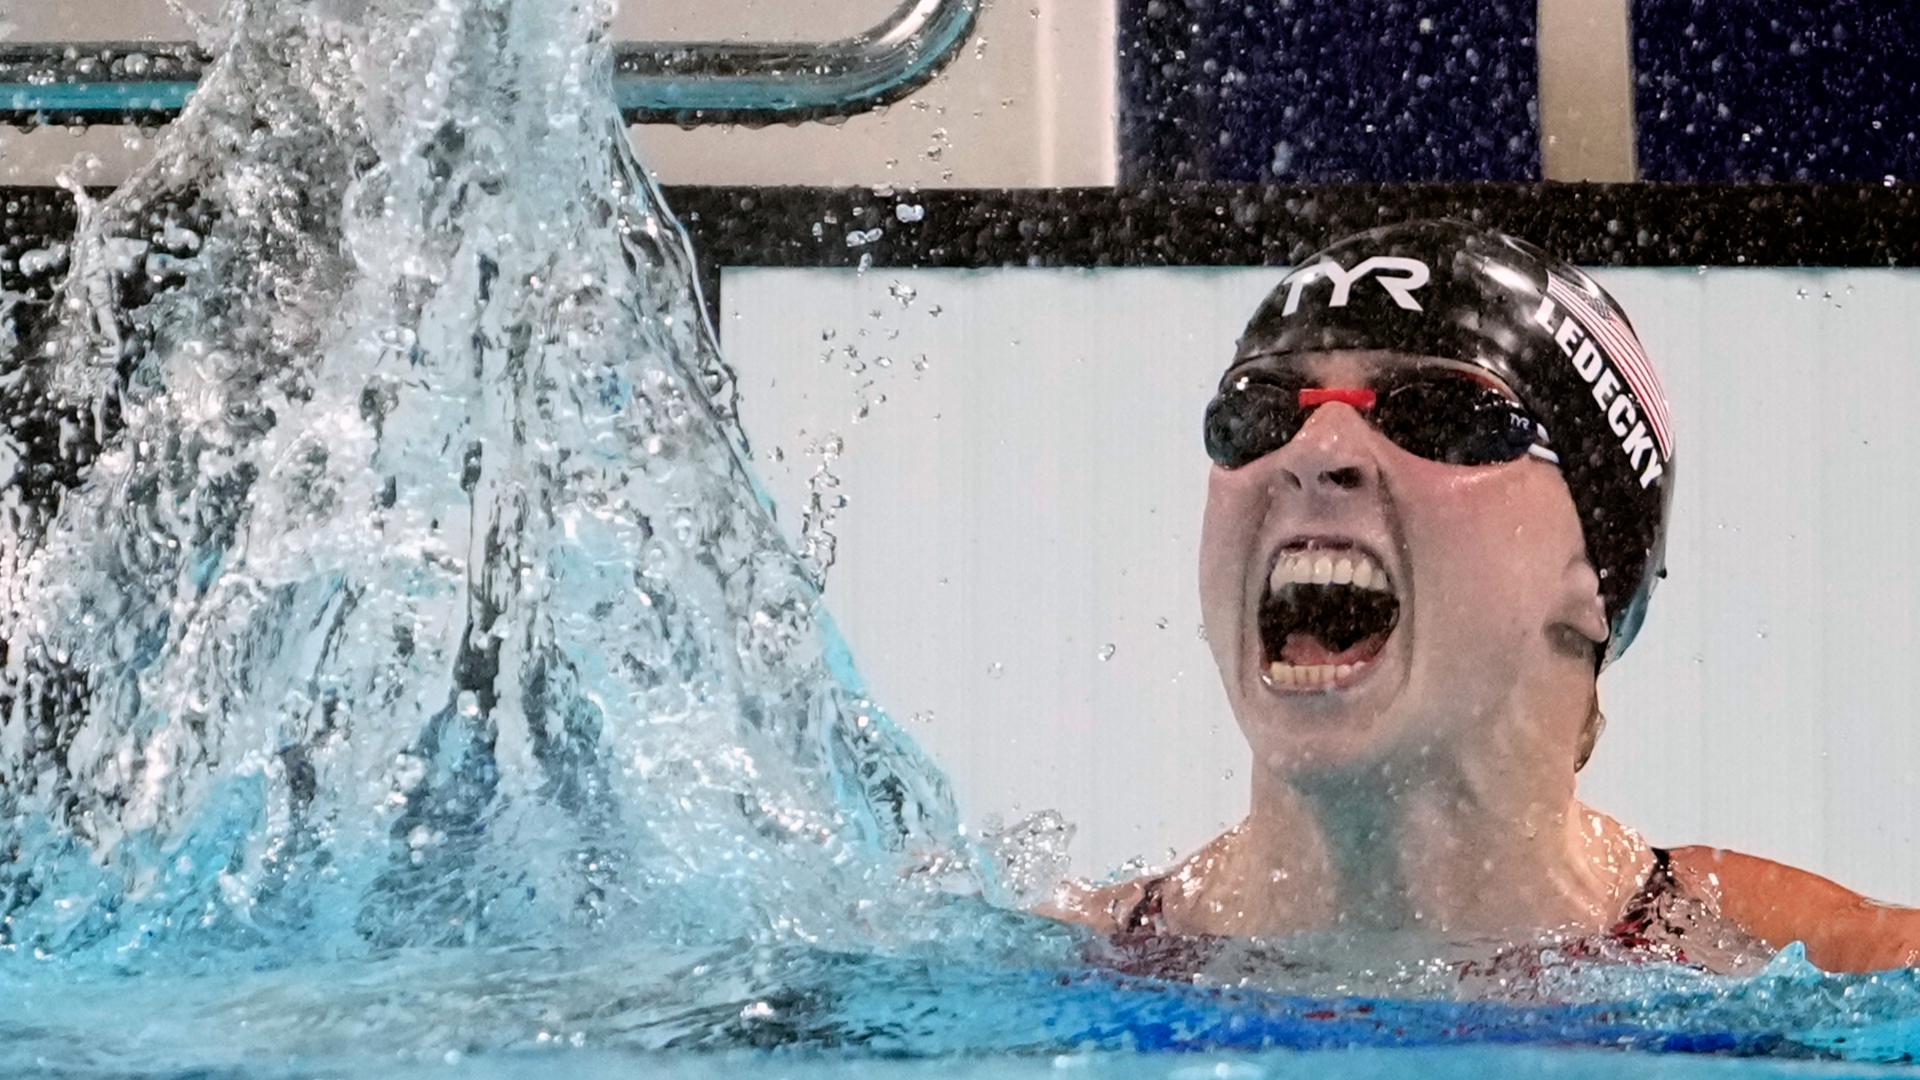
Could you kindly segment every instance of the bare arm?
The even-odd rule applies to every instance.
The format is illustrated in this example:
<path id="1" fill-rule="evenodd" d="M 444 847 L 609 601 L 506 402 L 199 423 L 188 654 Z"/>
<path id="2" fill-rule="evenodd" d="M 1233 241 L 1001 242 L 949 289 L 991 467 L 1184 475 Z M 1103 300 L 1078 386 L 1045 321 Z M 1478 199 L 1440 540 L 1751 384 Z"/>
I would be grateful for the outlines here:
<path id="1" fill-rule="evenodd" d="M 1880 904 L 1816 874 L 1764 859 L 1705 846 L 1675 850 L 1674 862 L 1686 885 L 1700 894 L 1717 894 L 1723 912 L 1774 949 L 1801 940 L 1813 964 L 1827 971 L 1866 972 L 1920 964 L 1920 909 Z"/>

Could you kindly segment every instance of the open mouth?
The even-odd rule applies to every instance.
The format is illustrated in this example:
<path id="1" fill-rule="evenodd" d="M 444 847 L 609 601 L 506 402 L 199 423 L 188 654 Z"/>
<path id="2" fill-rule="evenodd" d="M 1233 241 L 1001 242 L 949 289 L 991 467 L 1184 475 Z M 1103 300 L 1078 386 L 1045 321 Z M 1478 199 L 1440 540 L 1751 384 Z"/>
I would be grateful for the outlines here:
<path id="1" fill-rule="evenodd" d="M 1265 661 L 1263 677 L 1269 685 L 1279 689 L 1337 689 L 1359 680 L 1383 649 L 1398 621 L 1400 604 L 1387 573 L 1373 556 L 1358 548 L 1305 545 L 1284 549 L 1273 567 L 1257 616 Z"/>

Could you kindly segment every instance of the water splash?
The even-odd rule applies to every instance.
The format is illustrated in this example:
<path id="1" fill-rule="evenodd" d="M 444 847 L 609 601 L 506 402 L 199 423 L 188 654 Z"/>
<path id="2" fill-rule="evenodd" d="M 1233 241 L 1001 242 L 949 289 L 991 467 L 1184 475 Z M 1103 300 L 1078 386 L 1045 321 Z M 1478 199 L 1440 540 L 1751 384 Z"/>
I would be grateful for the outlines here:
<path id="1" fill-rule="evenodd" d="M 5 371 L 6 412 L 19 418 L 8 460 L 56 464 L 16 472 L 0 537 L 9 697 L 0 739 L 0 947 L 50 954 L 166 946 L 315 950 L 536 940 L 615 927 L 678 939 L 770 936 L 813 941 L 880 932 L 886 906 L 967 862 L 945 782 L 862 693 L 802 564 L 783 544 L 755 487 L 684 237 L 627 146 L 611 92 L 606 3 L 589 0 L 234 0 L 219 61 L 150 166 L 101 203 L 85 198 L 54 337 Z"/>

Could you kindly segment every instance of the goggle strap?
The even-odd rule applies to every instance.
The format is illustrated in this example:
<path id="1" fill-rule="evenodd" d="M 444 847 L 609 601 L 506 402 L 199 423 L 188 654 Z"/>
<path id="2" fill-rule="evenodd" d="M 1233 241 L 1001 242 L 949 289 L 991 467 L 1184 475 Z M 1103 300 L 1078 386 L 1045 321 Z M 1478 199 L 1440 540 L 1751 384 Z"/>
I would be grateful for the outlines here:
<path id="1" fill-rule="evenodd" d="M 1336 402 L 1346 404 L 1360 411 L 1370 410 L 1376 403 L 1377 395 L 1374 390 L 1366 388 L 1302 388 L 1299 392 L 1299 404 L 1304 409 L 1310 409 L 1325 404 Z"/>

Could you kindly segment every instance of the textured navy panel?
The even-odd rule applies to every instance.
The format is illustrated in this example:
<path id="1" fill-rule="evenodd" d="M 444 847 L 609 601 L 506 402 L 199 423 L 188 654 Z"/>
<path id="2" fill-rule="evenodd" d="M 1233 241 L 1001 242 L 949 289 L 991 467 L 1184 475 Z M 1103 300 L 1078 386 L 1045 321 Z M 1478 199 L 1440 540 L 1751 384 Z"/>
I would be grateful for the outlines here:
<path id="1" fill-rule="evenodd" d="M 1633 8 L 1639 153 L 1642 178 L 1657 180 L 1836 181 L 1910 180 L 1920 178 L 1920 14 L 1908 0 L 1833 0 L 1804 4 L 1759 0 L 1635 0 Z"/>
<path id="2" fill-rule="evenodd" d="M 1539 177 L 1537 4 L 1515 0 L 1220 0 L 1120 0 L 1122 178 L 1129 180 L 1430 181 L 1525 180 Z"/>

